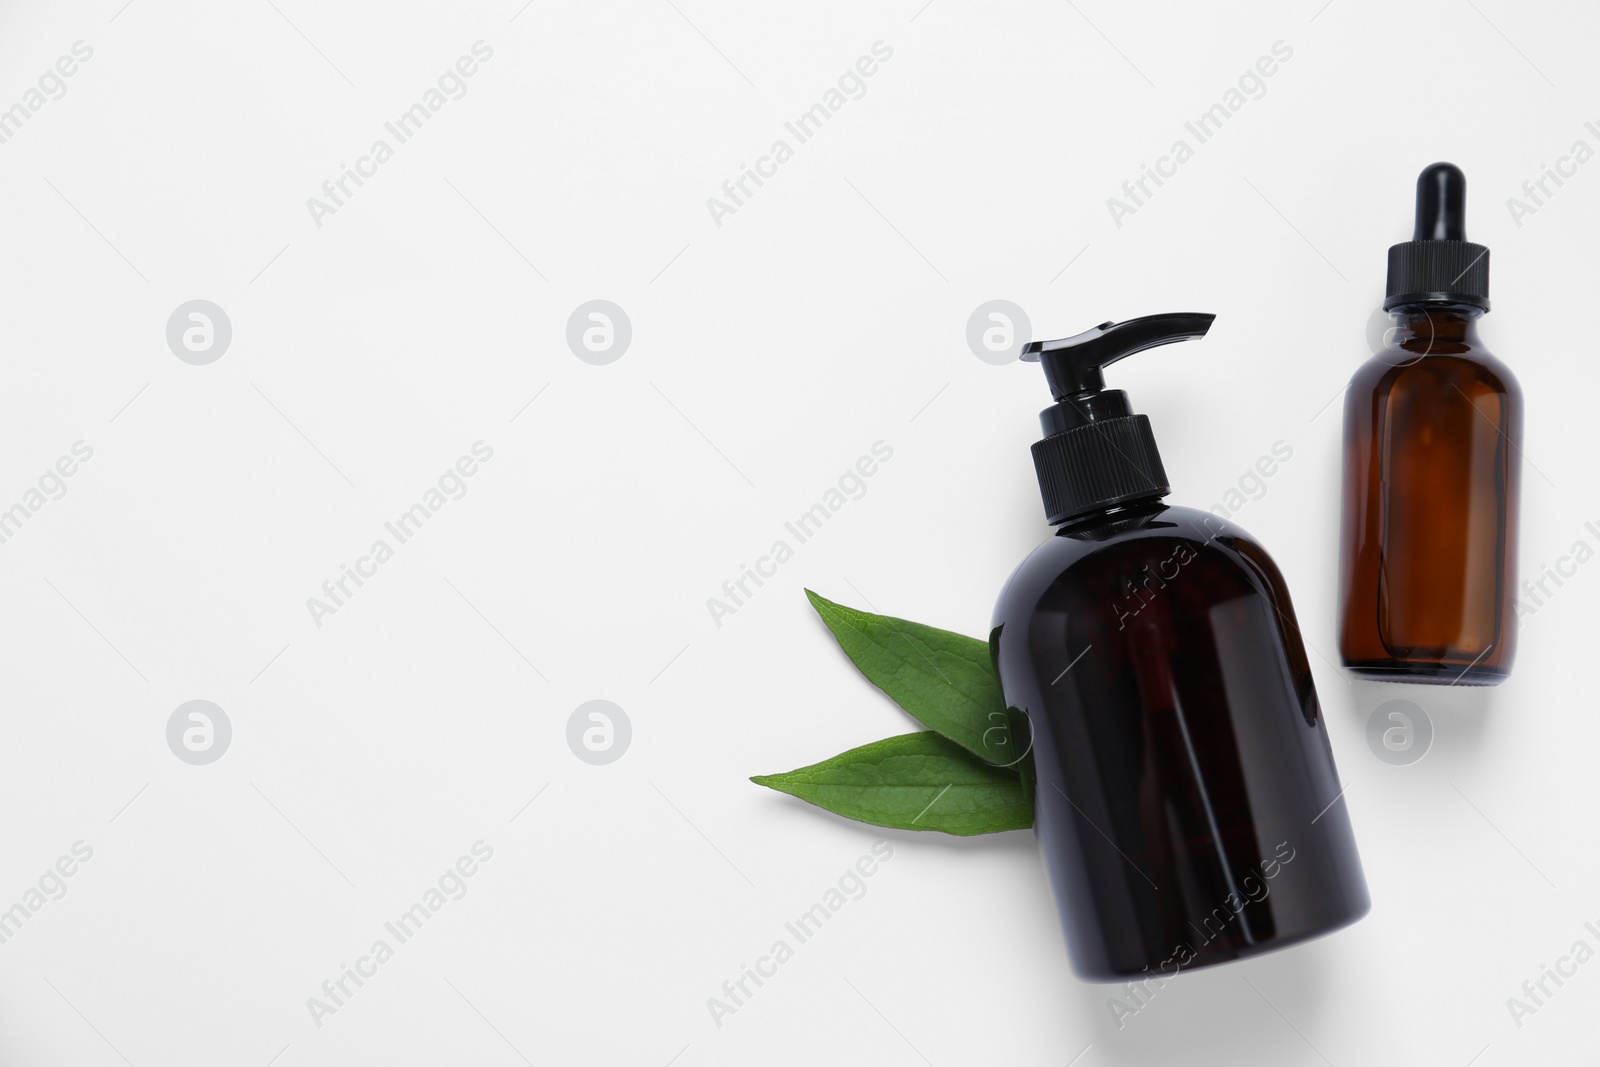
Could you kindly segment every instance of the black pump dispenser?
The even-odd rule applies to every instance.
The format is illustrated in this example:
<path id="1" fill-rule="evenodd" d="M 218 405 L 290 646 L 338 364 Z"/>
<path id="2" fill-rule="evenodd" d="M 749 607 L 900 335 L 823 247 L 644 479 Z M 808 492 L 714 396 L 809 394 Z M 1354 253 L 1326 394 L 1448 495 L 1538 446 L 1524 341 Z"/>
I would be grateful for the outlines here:
<path id="1" fill-rule="evenodd" d="M 1165 496 L 1170 490 L 1147 416 L 1133 413 L 1126 392 L 1106 389 L 1102 369 L 1126 356 L 1160 345 L 1205 336 L 1216 316 L 1202 313 L 1172 313 L 1106 323 L 1065 339 L 1029 342 L 1021 356 L 1024 361 L 1041 362 L 1056 403 L 1039 414 L 1045 438 L 1031 447 L 1049 524 L 1058 525 L 1078 516 L 1144 498 Z"/>
<path id="2" fill-rule="evenodd" d="M 1464 224 L 1466 180 L 1461 169 L 1446 161 L 1427 166 L 1419 176 L 1416 188 L 1416 218 L 1413 239 L 1389 247 L 1385 311 L 1406 304 L 1433 303 L 1457 303 L 1489 309 L 1489 248 L 1466 241 Z"/>
<path id="3" fill-rule="evenodd" d="M 1369 901 L 1307 653 L 1283 576 L 1261 543 L 1220 515 L 1160 499 L 1170 491 L 1147 417 L 1133 412 L 1124 392 L 1105 389 L 1103 367 L 1136 351 L 1207 334 L 1215 316 L 1175 313 L 1101 325 L 1075 337 L 1027 345 L 1024 358 L 1042 362 L 1056 403 L 1040 415 L 1046 436 L 1032 448 L 1049 521 L 1058 527 L 1017 566 L 997 599 L 988 641 L 1011 735 L 1025 741 L 1032 758 L 1018 763 L 1075 970 L 1090 981 L 1140 981 L 1251 956 L 1329 933 L 1366 913 Z"/>

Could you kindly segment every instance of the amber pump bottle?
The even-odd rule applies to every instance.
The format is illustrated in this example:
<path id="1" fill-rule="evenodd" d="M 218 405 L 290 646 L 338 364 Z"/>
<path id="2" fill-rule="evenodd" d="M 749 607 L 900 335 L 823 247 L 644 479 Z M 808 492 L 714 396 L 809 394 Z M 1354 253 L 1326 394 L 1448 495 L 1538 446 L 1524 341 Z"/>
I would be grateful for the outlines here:
<path id="1" fill-rule="evenodd" d="M 1021 764 L 1035 801 L 1035 824 L 1076 972 L 1090 980 L 1134 979 L 1148 992 L 1183 970 L 1250 956 L 1317 936 L 1354 921 L 1368 910 L 1368 894 L 1307 657 L 1284 580 L 1266 551 L 1247 534 L 1209 512 L 1163 503 L 1170 490 L 1147 416 L 1132 413 L 1126 392 L 1106 389 L 1101 368 L 1135 352 L 1206 334 L 1214 316 L 1178 313 L 1105 324 L 1068 339 L 1027 345 L 1023 358 L 1042 362 L 1055 402 L 1039 416 L 1046 437 L 1032 448 L 1048 521 L 1058 529 L 1019 566 L 998 598 L 990 645 L 1014 732 L 1034 756 Z"/>
<path id="2" fill-rule="evenodd" d="M 1465 179 L 1459 167 L 1436 162 L 1418 178 L 1414 240 L 1390 247 L 1385 307 L 1396 321 L 1389 344 L 1354 374 L 1345 396 L 1340 649 L 1345 666 L 1360 676 L 1396 682 L 1495 685 L 1509 677 L 1517 645 L 1513 612 L 1523 416 L 1521 390 L 1509 369 L 1485 348 L 1477 333 L 1477 321 L 1489 308 L 1489 249 L 1464 240 Z"/>

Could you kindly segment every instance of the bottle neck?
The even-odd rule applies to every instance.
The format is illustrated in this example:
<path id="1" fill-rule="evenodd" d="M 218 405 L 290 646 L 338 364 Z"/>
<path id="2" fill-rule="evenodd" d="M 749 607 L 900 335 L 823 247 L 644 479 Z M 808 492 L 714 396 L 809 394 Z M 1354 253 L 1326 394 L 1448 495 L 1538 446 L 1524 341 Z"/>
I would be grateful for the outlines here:
<path id="1" fill-rule="evenodd" d="M 1150 494 L 1112 506 L 1098 509 L 1055 524 L 1057 532 L 1071 536 L 1080 534 L 1098 527 L 1113 529 L 1121 524 L 1142 519 L 1147 515 L 1162 510 L 1166 507 L 1163 499 L 1170 490 L 1152 490 Z"/>
<path id="2" fill-rule="evenodd" d="M 1133 415 L 1127 393 L 1120 390 L 1103 390 L 1072 396 L 1065 396 L 1040 413 L 1040 421 L 1043 434 L 1047 437 L 1096 422 Z"/>
<path id="3" fill-rule="evenodd" d="M 1477 330 L 1477 324 L 1485 310 L 1474 305 L 1437 303 L 1398 305 L 1390 310 L 1394 323 L 1388 342 L 1393 346 L 1420 353 L 1450 351 L 1479 347 L 1481 343 Z"/>

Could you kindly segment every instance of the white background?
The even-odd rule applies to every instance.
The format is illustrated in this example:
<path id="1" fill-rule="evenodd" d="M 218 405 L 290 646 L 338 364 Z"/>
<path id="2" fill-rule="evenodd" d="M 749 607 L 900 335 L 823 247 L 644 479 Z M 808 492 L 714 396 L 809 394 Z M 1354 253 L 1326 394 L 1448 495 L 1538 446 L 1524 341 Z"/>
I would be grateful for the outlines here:
<path id="1" fill-rule="evenodd" d="M 1561 1064 L 1593 1062 L 1600 962 L 1588 964 L 1518 1029 L 1505 1003 L 1599 921 L 1592 629 L 1600 567 L 1587 564 L 1523 624 L 1515 677 L 1491 692 L 1349 683 L 1334 663 L 1340 388 L 1367 352 L 1389 244 L 1409 238 L 1415 173 L 1448 158 L 1469 175 L 1469 237 L 1493 247 L 1493 310 L 1482 332 L 1521 379 L 1528 402 L 1521 569 L 1535 575 L 1593 532 L 1593 273 L 1600 163 L 1588 164 L 1519 228 L 1505 204 L 1598 120 L 1594 11 L 1550 3 L 1110 4 L 632 2 L 341 5 L 102 0 L 0 6 L 0 108 L 13 104 L 80 39 L 94 55 L 0 150 L 0 506 L 10 506 L 79 439 L 95 454 L 0 550 L 4 637 L 0 908 L 13 904 L 80 839 L 94 855 L 0 950 L 0 1062 L 7 1064 L 937 1064 Z M 1369 918 L 1313 945 L 1182 977 L 1118 1030 L 1102 987 L 1072 977 L 1032 835 L 957 840 L 893 832 L 894 859 L 736 1014 L 715 1025 L 706 1005 L 881 836 L 746 782 L 912 726 L 839 653 L 800 590 L 981 636 L 1002 580 L 1046 533 L 1028 452 L 1047 393 L 1035 367 L 985 365 L 966 347 L 966 318 L 993 297 L 1025 307 L 1040 338 L 1154 311 L 1217 312 L 1210 338 L 1143 354 L 1108 375 L 1152 419 L 1179 502 L 1209 508 L 1280 440 L 1294 455 L 1238 516 L 1286 572 L 1306 636 L 1374 901 Z M 781 572 L 718 628 L 705 603 L 880 439 L 894 456 Z M 494 459 L 338 612 L 315 625 L 306 604 L 479 439 Z M 335 214 L 315 224 L 305 204 L 480 39 L 494 58 Z M 335 1014 L 314 1024 L 307 1003 L 479 839 L 494 858 Z M 1105 204 L 1281 39 L 1294 55 L 1148 203 L 1116 227 Z M 881 39 L 894 57 L 720 228 L 705 205 Z M 1421 763 L 1390 767 L 1366 747 L 1367 717 L 1392 697 L 1419 703 L 1438 735 Z M 593 367 L 566 348 L 568 314 L 594 297 L 626 308 L 635 336 L 618 362 Z M 166 747 L 171 711 L 197 697 L 225 708 L 235 736 L 218 763 L 190 767 Z M 196 297 L 226 309 L 234 341 L 209 367 L 179 362 L 164 340 L 168 315 Z M 572 709 L 600 697 L 627 710 L 634 740 L 617 763 L 590 767 L 565 742 Z"/>

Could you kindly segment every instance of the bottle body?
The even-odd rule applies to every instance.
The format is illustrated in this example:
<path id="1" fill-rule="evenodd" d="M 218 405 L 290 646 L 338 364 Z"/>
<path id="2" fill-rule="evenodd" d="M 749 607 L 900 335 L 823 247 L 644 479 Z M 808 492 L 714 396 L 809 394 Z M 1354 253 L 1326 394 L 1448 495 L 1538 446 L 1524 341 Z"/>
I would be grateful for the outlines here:
<path id="1" fill-rule="evenodd" d="M 991 645 L 1003 693 L 1017 729 L 1031 745 L 1036 828 L 1049 869 L 1074 968 L 1090 980 L 1169 977 L 1179 970 L 1251 956 L 1329 932 L 1362 917 L 1370 903 L 1305 652 L 1280 573 L 1259 544 L 1212 514 L 1150 501 L 1061 529 L 1018 567 L 996 605 Z"/>
<path id="2" fill-rule="evenodd" d="M 1341 655 L 1346 667 L 1359 675 L 1381 680 L 1452 684 L 1497 684 L 1509 676 L 1516 650 L 1514 603 L 1523 416 L 1521 391 L 1512 373 L 1481 344 L 1475 331 L 1479 308 L 1456 305 L 1417 305 L 1397 308 L 1394 342 L 1357 371 L 1346 394 L 1340 598 Z"/>

